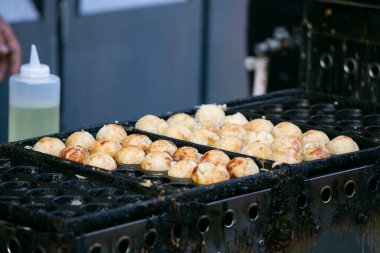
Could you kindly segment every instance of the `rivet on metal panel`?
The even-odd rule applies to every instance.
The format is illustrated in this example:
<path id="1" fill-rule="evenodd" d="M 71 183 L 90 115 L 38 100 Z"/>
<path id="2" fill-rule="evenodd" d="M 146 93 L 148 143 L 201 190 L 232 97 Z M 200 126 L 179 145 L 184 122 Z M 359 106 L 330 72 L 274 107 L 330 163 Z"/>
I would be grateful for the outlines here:
<path id="1" fill-rule="evenodd" d="M 7 246 L 7 252 L 10 253 L 15 253 L 19 251 L 19 245 L 20 247 L 19 241 L 15 238 L 11 238 L 8 243 Z"/>
<path id="2" fill-rule="evenodd" d="M 356 61 L 357 60 L 355 60 L 351 58 L 345 60 L 343 68 L 346 73 L 348 74 L 352 74 L 356 72 L 357 72 L 358 65 Z"/>
<path id="3" fill-rule="evenodd" d="M 258 219 L 259 217 L 259 207 L 257 203 L 254 203 L 250 205 L 248 209 L 248 216 L 251 221 L 254 221 Z"/>
<path id="4" fill-rule="evenodd" d="M 333 66 L 333 62 L 334 62 L 332 57 L 331 54 L 327 53 L 325 53 L 321 55 L 320 60 L 320 64 L 321 68 L 326 69 L 328 69 L 332 67 Z"/>
<path id="5" fill-rule="evenodd" d="M 264 245 L 264 240 L 260 239 L 261 240 L 258 240 L 257 244 L 259 247 L 263 247 Z"/>
<path id="6" fill-rule="evenodd" d="M 129 253 L 132 247 L 131 245 L 131 241 L 129 237 L 125 236 L 124 236 L 120 238 L 117 244 L 117 252 L 120 253 Z"/>
<path id="7" fill-rule="evenodd" d="M 232 210 L 230 209 L 226 211 L 223 216 L 223 221 L 225 225 L 227 228 L 231 228 L 235 223 L 236 219 L 235 221 L 235 212 Z"/>

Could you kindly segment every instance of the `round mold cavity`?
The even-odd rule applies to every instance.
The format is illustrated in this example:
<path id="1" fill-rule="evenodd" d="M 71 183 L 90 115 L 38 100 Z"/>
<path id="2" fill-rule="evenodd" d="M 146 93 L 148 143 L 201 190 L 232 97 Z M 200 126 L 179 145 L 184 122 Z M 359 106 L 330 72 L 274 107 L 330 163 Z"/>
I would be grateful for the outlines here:
<path id="1" fill-rule="evenodd" d="M 68 206 L 80 206 L 84 204 L 85 202 L 84 198 L 82 196 L 78 195 L 64 195 L 54 198 L 53 200 L 56 204 Z"/>
<path id="2" fill-rule="evenodd" d="M 41 182 L 51 183 L 55 183 L 64 181 L 66 176 L 60 173 L 43 173 L 35 176 L 35 179 Z"/>
<path id="3" fill-rule="evenodd" d="M 142 176 L 144 177 L 140 177 L 143 179 L 162 184 L 167 184 L 171 182 L 171 181 L 168 177 L 158 176 Z"/>
<path id="4" fill-rule="evenodd" d="M 261 109 L 264 113 L 265 114 L 281 114 L 283 112 L 283 108 L 281 104 L 272 104 L 268 105 L 263 105 L 261 108 Z"/>
<path id="5" fill-rule="evenodd" d="M 53 188 L 34 188 L 36 189 L 32 189 L 26 192 L 26 195 L 30 197 L 51 198 L 55 197 L 58 193 L 58 190 Z"/>
<path id="6" fill-rule="evenodd" d="M 30 182 L 26 181 L 8 181 L 0 184 L 0 188 L 7 190 L 20 191 L 25 191 L 32 187 L 31 186 Z"/>
<path id="7" fill-rule="evenodd" d="M 129 253 L 131 251 L 132 247 L 132 243 L 131 239 L 127 236 L 124 236 L 120 238 L 117 243 L 117 253 Z"/>
<path id="8" fill-rule="evenodd" d="M 292 110 L 288 110 L 284 112 L 284 116 L 288 118 L 288 119 L 295 120 L 308 120 L 310 116 L 309 111 L 305 109 L 294 109 Z"/>
<path id="9" fill-rule="evenodd" d="M 320 115 L 315 115 L 311 116 L 310 121 L 311 121 L 318 125 L 334 125 L 336 121 L 340 120 L 335 115 L 329 114 L 318 114 Z"/>
<path id="10" fill-rule="evenodd" d="M 98 184 L 96 182 L 92 182 L 87 180 L 66 180 L 68 181 L 64 181 L 61 185 L 63 188 L 79 190 L 85 190 L 89 188 L 99 187 L 98 186 Z"/>
<path id="11" fill-rule="evenodd" d="M 155 246 L 157 239 L 157 231 L 154 229 L 150 229 L 149 232 L 148 230 L 144 236 L 144 240 L 145 244 L 148 248 L 153 248 Z"/>
<path id="12" fill-rule="evenodd" d="M 259 217 L 259 207 L 257 203 L 252 203 L 254 204 L 251 204 L 248 208 L 247 214 L 250 220 L 253 221 L 257 220 Z"/>
<path id="13" fill-rule="evenodd" d="M 285 102 L 284 105 L 287 108 L 307 108 L 311 105 L 310 104 L 309 100 L 305 99 L 290 99 Z"/>
<path id="14" fill-rule="evenodd" d="M 21 206 L 24 208 L 26 208 L 34 211 L 46 213 L 54 210 L 54 207 L 52 206 L 47 205 L 43 203 L 28 203 L 30 204 L 25 204 Z"/>
<path id="15" fill-rule="evenodd" d="M 329 186 L 325 186 L 321 189 L 320 193 L 320 197 L 321 195 L 322 202 L 326 204 L 330 202 L 332 198 L 333 192 L 332 188 Z"/>
<path id="16" fill-rule="evenodd" d="M 321 68 L 326 70 L 331 68 L 334 64 L 334 61 L 332 55 L 329 53 L 325 53 L 321 55 L 319 63 Z"/>
<path id="17" fill-rule="evenodd" d="M 344 119 L 358 119 L 362 117 L 362 113 L 361 109 L 355 108 L 349 108 L 345 109 L 341 109 L 336 112 L 336 114 Z"/>
<path id="18" fill-rule="evenodd" d="M 38 167 L 32 166 L 16 166 L 9 168 L 7 171 L 7 173 L 14 174 L 12 175 L 16 174 L 33 175 L 38 173 Z"/>
<path id="19" fill-rule="evenodd" d="M 344 61 L 344 63 L 343 68 L 344 72 L 348 74 L 352 74 L 356 73 L 358 68 L 358 64 L 356 60 L 352 58 L 349 58 Z"/>
<path id="20" fill-rule="evenodd" d="M 380 114 L 368 114 L 363 117 L 363 121 L 366 126 L 375 125 L 380 125 Z"/>
<path id="21" fill-rule="evenodd" d="M 86 212 L 90 213 L 97 212 L 101 212 L 106 211 L 112 208 L 112 205 L 108 203 L 100 202 L 98 203 L 90 203 L 82 206 L 81 209 Z"/>
<path id="22" fill-rule="evenodd" d="M 76 212 L 67 210 L 58 210 L 60 211 L 55 211 L 48 213 L 51 215 L 56 217 L 65 218 L 69 218 L 74 217 L 78 214 Z"/>
<path id="23" fill-rule="evenodd" d="M 123 204 L 127 204 L 134 203 L 148 199 L 144 196 L 136 194 L 130 195 L 125 194 L 123 195 L 117 196 L 115 199 L 117 203 Z"/>
<path id="24" fill-rule="evenodd" d="M 310 106 L 310 110 L 312 114 L 330 113 L 334 112 L 335 110 L 335 108 L 333 104 L 323 103 L 319 104 L 315 104 Z"/>
<path id="25" fill-rule="evenodd" d="M 114 174 L 130 177 L 140 177 L 144 175 L 144 172 L 138 170 L 132 169 L 118 169 L 111 172 Z"/>
<path id="26" fill-rule="evenodd" d="M 15 196 L 0 196 L 0 202 L 5 203 L 12 205 L 19 205 L 23 202 L 22 201 L 21 197 Z"/>
<path id="27" fill-rule="evenodd" d="M 192 188 L 196 186 L 197 185 L 195 185 L 191 183 L 170 183 L 169 186 L 170 186 L 184 190 L 187 190 Z"/>
<path id="28" fill-rule="evenodd" d="M 353 131 L 362 129 L 363 125 L 361 121 L 357 120 L 341 120 L 336 123 L 337 127 L 338 127 L 344 130 L 353 130 Z"/>
<path id="29" fill-rule="evenodd" d="M 113 196 L 117 193 L 117 189 L 116 189 L 112 187 L 97 187 L 99 188 L 94 188 L 90 189 L 87 191 L 89 195 L 99 197 L 104 197 L 109 198 Z"/>

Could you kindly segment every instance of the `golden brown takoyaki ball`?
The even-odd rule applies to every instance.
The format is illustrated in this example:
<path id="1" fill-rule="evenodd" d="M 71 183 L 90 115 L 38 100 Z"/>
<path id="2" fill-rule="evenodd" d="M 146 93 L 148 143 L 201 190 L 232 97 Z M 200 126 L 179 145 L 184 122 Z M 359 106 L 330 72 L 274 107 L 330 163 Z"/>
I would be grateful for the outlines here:
<path id="1" fill-rule="evenodd" d="M 51 137 L 44 137 L 37 141 L 33 147 L 33 150 L 36 151 L 47 154 L 55 156 L 60 156 L 61 151 L 66 147 L 65 145 L 60 139 Z"/>
<path id="2" fill-rule="evenodd" d="M 168 127 L 168 123 L 164 120 L 159 118 L 159 117 L 152 115 L 145 115 L 145 116 L 141 118 L 137 121 L 135 127 L 137 128 L 136 129 L 144 131 L 149 132 L 156 134 L 161 134 L 164 129 Z"/>
<path id="3" fill-rule="evenodd" d="M 322 131 L 314 130 L 310 130 L 306 132 L 300 137 L 300 141 L 301 141 L 303 145 L 309 142 L 318 142 L 322 144 L 323 145 L 328 145 L 328 144 L 330 141 L 329 137 L 323 132 Z"/>
<path id="4" fill-rule="evenodd" d="M 85 159 L 86 159 L 90 156 L 90 152 L 85 148 L 77 145 L 78 146 L 69 146 L 63 149 L 61 152 L 60 156 L 65 159 L 73 161 L 80 163 L 83 163 Z"/>
<path id="5" fill-rule="evenodd" d="M 225 166 L 219 165 L 212 164 L 214 163 L 210 163 L 204 162 L 206 163 L 201 163 L 196 166 L 192 175 L 192 180 L 197 184 L 202 185 L 206 185 L 210 184 L 224 181 L 230 179 L 230 176 Z"/>
<path id="6" fill-rule="evenodd" d="M 144 150 L 134 146 L 126 146 L 128 147 L 124 147 L 118 151 L 115 157 L 116 162 L 124 164 L 139 164 L 141 163 L 145 156 L 145 154 Z"/>
<path id="7" fill-rule="evenodd" d="M 232 152 L 237 152 L 237 153 L 241 151 L 243 147 L 244 143 L 240 138 L 233 136 L 223 136 L 215 145 L 214 147 Z"/>
<path id="8" fill-rule="evenodd" d="M 216 133 L 209 131 L 205 129 L 198 129 L 200 130 L 195 130 L 190 137 L 189 141 L 195 143 L 202 145 L 210 146 L 214 146 L 216 142 L 218 142 L 220 138 L 219 137 Z"/>
<path id="9" fill-rule="evenodd" d="M 204 129 L 216 133 L 214 134 L 218 134 L 220 127 L 217 123 L 209 121 L 204 121 L 206 122 L 198 123 L 196 124 L 193 131 L 198 131 L 196 130 Z"/>
<path id="10" fill-rule="evenodd" d="M 167 119 L 167 123 L 170 125 L 181 125 L 186 127 L 191 130 L 193 130 L 196 123 L 195 119 L 189 115 L 185 113 L 178 113 L 171 116 Z"/>
<path id="11" fill-rule="evenodd" d="M 205 104 L 207 105 L 202 105 L 197 111 L 195 115 L 195 119 L 198 123 L 199 122 L 211 121 L 216 123 L 220 126 L 224 123 L 225 115 L 225 114 L 224 110 L 220 106 L 213 104 Z"/>
<path id="12" fill-rule="evenodd" d="M 108 124 L 106 125 L 105 125 L 98 131 L 96 136 L 96 140 L 107 140 L 121 143 L 123 139 L 127 137 L 127 134 L 125 130 L 122 126 L 115 124 Z"/>
<path id="13" fill-rule="evenodd" d="M 297 126 L 294 124 L 290 122 L 281 122 L 274 127 L 272 131 L 272 134 L 274 138 L 277 138 L 281 136 L 292 136 L 297 138 L 301 137 L 302 133 L 301 129 Z"/>
<path id="14" fill-rule="evenodd" d="M 173 158 L 176 162 L 183 160 L 192 160 L 196 162 L 197 162 L 201 156 L 201 154 L 199 154 L 198 150 L 192 147 L 187 146 L 183 146 L 185 147 L 178 148 L 176 152 L 174 153 Z"/>
<path id="15" fill-rule="evenodd" d="M 234 157 L 227 165 L 227 170 L 232 178 L 236 178 L 241 177 L 252 175 L 259 173 L 259 169 L 255 162 L 251 158 L 239 157 Z"/>
<path id="16" fill-rule="evenodd" d="M 351 138 L 347 136 L 342 136 L 344 135 L 332 139 L 328 145 L 328 147 L 331 153 L 335 155 L 338 155 L 352 152 L 359 151 L 359 147 L 355 141 Z"/>
<path id="17" fill-rule="evenodd" d="M 288 136 L 281 136 L 277 138 L 276 138 L 271 146 L 271 148 L 273 151 L 277 150 L 281 150 L 291 148 L 295 149 L 298 152 L 300 152 L 302 148 L 302 144 L 301 143 L 296 137 Z"/>
<path id="18" fill-rule="evenodd" d="M 259 132 L 248 132 L 245 139 L 246 140 L 246 144 L 250 145 L 251 144 L 255 144 L 253 143 L 259 142 L 265 145 L 270 146 L 271 146 L 274 141 L 274 139 L 270 132 L 261 131 Z"/>
<path id="19" fill-rule="evenodd" d="M 186 127 L 182 125 L 169 125 L 162 133 L 162 135 L 169 137 L 186 141 L 188 141 L 192 133 L 191 130 Z"/>
<path id="20" fill-rule="evenodd" d="M 117 168 L 117 165 L 114 159 L 109 155 L 105 153 L 95 153 L 91 155 L 84 161 L 84 164 L 90 165 L 96 167 L 102 168 L 108 170 L 113 170 Z"/>
<path id="21" fill-rule="evenodd" d="M 302 160 L 302 158 L 300 154 L 296 150 L 292 148 L 287 148 L 289 149 L 285 149 L 277 150 L 273 151 L 271 158 L 271 160 L 273 160 L 280 163 L 284 163 L 293 164 L 300 163 Z"/>
<path id="22" fill-rule="evenodd" d="M 269 146 L 266 145 L 260 142 L 256 142 L 256 143 L 249 144 L 243 147 L 242 152 L 243 154 L 260 158 L 265 159 L 270 159 L 271 155 L 272 155 L 272 151 Z"/>
<path id="23" fill-rule="evenodd" d="M 100 141 L 96 141 L 94 145 L 92 147 L 90 151 L 91 153 L 92 154 L 102 152 L 100 153 L 105 153 L 111 156 L 112 157 L 114 157 L 118 151 L 122 148 L 121 144 L 118 142 L 106 140 L 98 140 Z"/>
<path id="24" fill-rule="evenodd" d="M 319 142 L 308 142 L 304 144 L 301 154 L 302 154 L 302 159 L 305 161 L 310 161 L 319 159 L 324 158 L 330 157 L 332 155 L 331 154 L 328 148 L 324 145 Z"/>
<path id="25" fill-rule="evenodd" d="M 168 140 L 158 140 L 153 142 L 148 146 L 147 151 L 147 152 L 151 152 L 158 151 L 167 152 L 171 157 L 176 152 L 177 148 L 177 146 L 172 142 Z"/>
<path id="26" fill-rule="evenodd" d="M 246 132 L 242 126 L 236 124 L 230 123 L 223 125 L 221 129 L 219 131 L 219 135 L 220 137 L 227 136 L 233 136 L 237 137 L 241 139 L 244 139 L 247 133 Z"/>
<path id="27" fill-rule="evenodd" d="M 265 119 L 260 118 L 252 120 L 243 126 L 246 131 L 251 132 L 261 132 L 259 131 L 271 132 L 273 128 L 273 123 L 270 121 Z"/>
<path id="28" fill-rule="evenodd" d="M 148 153 L 142 161 L 141 164 L 141 168 L 145 170 L 154 171 L 166 171 L 170 168 L 173 161 L 172 157 L 166 152 L 160 151 L 154 151 L 149 153 Z"/>
<path id="29" fill-rule="evenodd" d="M 199 163 L 207 162 L 212 163 L 217 165 L 218 164 L 224 166 L 226 166 L 230 160 L 230 159 L 227 154 L 226 155 L 223 151 L 217 150 L 211 150 L 207 152 L 200 158 Z"/>
<path id="30" fill-rule="evenodd" d="M 96 141 L 95 139 L 89 132 L 85 131 L 81 130 L 83 131 L 78 131 L 73 133 L 67 138 L 66 143 L 65 141 L 66 146 L 77 146 L 77 145 L 85 148 L 88 150 L 90 150 L 92 146 Z"/>
<path id="31" fill-rule="evenodd" d="M 248 121 L 244 115 L 238 112 L 232 115 L 229 115 L 225 117 L 224 124 L 236 124 L 242 126 L 248 123 Z"/>
<path id="32" fill-rule="evenodd" d="M 125 147 L 130 146 L 134 146 L 144 150 L 148 149 L 147 148 L 152 142 L 148 136 L 139 134 L 132 134 L 128 136 L 122 141 L 122 146 Z"/>
<path id="33" fill-rule="evenodd" d="M 191 178 L 194 170 L 197 165 L 197 164 L 195 161 L 187 159 L 185 159 L 177 162 L 176 164 L 169 168 L 168 172 L 168 176 L 176 178 Z"/>

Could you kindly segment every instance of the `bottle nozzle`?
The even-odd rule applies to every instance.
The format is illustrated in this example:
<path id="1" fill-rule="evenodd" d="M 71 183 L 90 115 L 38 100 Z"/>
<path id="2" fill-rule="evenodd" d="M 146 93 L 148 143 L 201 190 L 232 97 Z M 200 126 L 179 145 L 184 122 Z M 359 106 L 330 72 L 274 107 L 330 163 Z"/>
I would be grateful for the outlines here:
<path id="1" fill-rule="evenodd" d="M 39 67 L 40 65 L 39 57 L 37 51 L 36 47 L 33 43 L 31 47 L 30 61 L 30 65 L 34 67 Z"/>

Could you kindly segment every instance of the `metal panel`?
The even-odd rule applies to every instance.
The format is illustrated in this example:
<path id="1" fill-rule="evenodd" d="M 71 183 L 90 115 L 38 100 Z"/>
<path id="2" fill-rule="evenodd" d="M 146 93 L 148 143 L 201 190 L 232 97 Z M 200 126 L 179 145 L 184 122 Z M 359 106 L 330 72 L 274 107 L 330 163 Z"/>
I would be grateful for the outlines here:
<path id="1" fill-rule="evenodd" d="M 201 1 L 192 1 L 184 3 L 87 16 L 77 16 L 77 1 L 62 1 L 63 71 L 62 121 L 63 130 L 106 121 L 135 118 L 147 113 L 156 113 L 189 107 L 199 102 L 199 61 L 200 53 Z"/>
<path id="2" fill-rule="evenodd" d="M 56 24 L 56 1 L 52 1 L 44 0 L 42 6 L 42 18 L 38 21 L 17 23 L 11 25 L 21 45 L 23 56 L 22 62 L 28 62 L 30 49 L 31 44 L 36 44 L 41 61 L 50 66 L 52 73 L 57 73 L 57 47 Z M 8 77 L 0 85 L 0 142 L 6 142 L 8 137 Z"/>
<path id="3" fill-rule="evenodd" d="M 208 84 L 206 98 L 208 102 L 213 102 L 247 96 L 249 91 L 248 88 L 248 77 L 244 67 L 244 61 L 246 54 L 246 17 L 248 0 L 237 1 L 233 0 L 210 0 L 209 34 L 208 49 L 209 47 L 208 58 L 208 76 L 207 80 Z"/>

